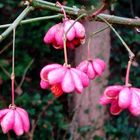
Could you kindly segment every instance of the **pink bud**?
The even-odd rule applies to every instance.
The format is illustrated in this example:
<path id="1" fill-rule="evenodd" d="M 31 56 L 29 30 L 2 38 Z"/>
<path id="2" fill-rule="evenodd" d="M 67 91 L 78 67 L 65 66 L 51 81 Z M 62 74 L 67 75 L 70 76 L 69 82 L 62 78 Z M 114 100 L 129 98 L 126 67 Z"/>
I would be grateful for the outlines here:
<path id="1" fill-rule="evenodd" d="M 57 29 L 56 33 L 55 34 L 55 38 L 57 46 L 63 46 L 63 42 L 64 34 L 64 29 L 62 23 L 60 23 L 58 28 Z"/>
<path id="2" fill-rule="evenodd" d="M 85 36 L 85 29 L 83 25 L 79 22 L 76 22 L 74 25 L 75 30 L 76 34 L 76 37 L 79 38 L 84 38 Z M 70 21 L 75 22 L 73 20 Z"/>
<path id="3" fill-rule="evenodd" d="M 131 88 L 132 95 L 131 96 L 131 101 L 129 109 L 131 113 L 135 116 L 136 116 L 140 115 L 140 89 L 135 88 Z"/>
<path id="4" fill-rule="evenodd" d="M 118 103 L 120 107 L 124 109 L 129 107 L 131 100 L 131 92 L 129 88 L 128 87 L 124 87 L 120 92 L 119 94 L 119 98 Z"/>
<path id="5" fill-rule="evenodd" d="M 105 68 L 105 62 L 104 61 L 100 59 L 97 59 L 93 61 L 93 66 L 96 72 L 99 76 L 101 75 Z"/>
<path id="6" fill-rule="evenodd" d="M 71 27 L 72 23 L 71 23 L 71 20 L 66 20 L 66 21 L 64 21 L 64 31 L 65 31 L 65 34 L 67 32 L 67 35 L 66 35 L 68 41 L 72 41 L 75 38 L 75 30 L 74 27 Z M 70 27 L 72 28 L 69 30 Z M 68 30 L 69 30 L 69 31 Z M 68 32 L 67 31 L 68 31 Z"/>
<path id="7" fill-rule="evenodd" d="M 55 40 L 55 34 L 57 30 L 57 29 L 59 26 L 59 24 L 57 24 L 53 26 L 49 29 L 44 38 L 44 42 L 47 44 L 53 43 Z"/>

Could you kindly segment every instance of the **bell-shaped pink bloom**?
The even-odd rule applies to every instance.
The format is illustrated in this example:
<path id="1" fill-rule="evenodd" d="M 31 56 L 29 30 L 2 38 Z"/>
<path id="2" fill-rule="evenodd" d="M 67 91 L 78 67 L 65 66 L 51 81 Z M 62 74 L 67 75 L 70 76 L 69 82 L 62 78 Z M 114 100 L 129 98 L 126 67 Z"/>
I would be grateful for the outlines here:
<path id="1" fill-rule="evenodd" d="M 87 74 L 90 79 L 94 79 L 96 75 L 97 76 L 101 76 L 101 75 L 103 72 L 105 68 L 105 62 L 103 60 L 99 59 L 94 59 L 96 60 L 85 60 L 80 63 L 77 67 L 77 69 L 81 70 L 82 71 Z"/>
<path id="2" fill-rule="evenodd" d="M 83 43 L 85 39 L 85 30 L 84 26 L 80 23 L 78 22 L 73 21 L 75 20 L 64 19 L 62 23 L 57 24 L 51 27 L 46 34 L 44 38 L 44 42 L 47 44 L 49 44 L 53 45 L 54 48 L 58 49 L 62 49 L 63 47 L 63 43 L 64 33 L 66 33 L 67 31 L 66 38 L 66 46 L 71 49 L 73 49 L 81 44 L 83 44 Z M 75 23 L 71 28 L 71 25 L 75 22 Z M 70 27 L 70 31 L 69 29 Z"/>
<path id="3" fill-rule="evenodd" d="M 100 99 L 100 104 L 105 105 L 107 104 L 111 104 L 111 108 L 110 109 L 111 114 L 116 115 L 118 115 L 122 110 L 127 109 L 135 116 L 136 116 L 140 115 L 140 89 L 131 87 L 124 86 L 118 85 L 114 85 L 116 86 L 110 86 L 106 88 L 103 95 Z"/>
<path id="4" fill-rule="evenodd" d="M 9 109 L 4 109 L 0 110 L 0 124 L 2 128 L 3 133 L 7 133 L 9 130 L 13 130 L 14 131 L 16 135 L 20 136 L 21 135 L 25 132 L 28 132 L 30 128 L 30 124 L 28 114 L 25 110 L 19 107 L 11 106 L 10 105 Z"/>
<path id="5" fill-rule="evenodd" d="M 40 84 L 43 89 L 46 89 L 43 87 L 48 87 L 48 84 L 53 93 L 57 96 L 61 95 L 63 92 L 68 93 L 75 91 L 78 91 L 76 92 L 81 93 L 83 90 L 83 88 L 87 87 L 89 83 L 89 80 L 87 75 L 83 72 L 77 69 L 73 68 L 72 68 L 69 66 L 62 65 L 56 64 L 50 64 L 52 65 L 48 65 L 43 68 L 40 73 L 41 80 L 41 84 Z M 45 84 L 43 83 L 44 81 L 45 83 Z"/>

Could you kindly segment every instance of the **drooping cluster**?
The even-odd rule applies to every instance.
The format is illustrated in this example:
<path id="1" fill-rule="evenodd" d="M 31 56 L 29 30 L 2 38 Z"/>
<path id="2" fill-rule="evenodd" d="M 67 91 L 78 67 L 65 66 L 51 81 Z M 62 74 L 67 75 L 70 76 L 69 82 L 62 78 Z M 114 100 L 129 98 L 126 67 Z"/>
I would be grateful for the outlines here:
<path id="1" fill-rule="evenodd" d="M 14 131 L 16 135 L 20 136 L 21 135 L 25 132 L 28 132 L 30 127 L 30 124 L 28 114 L 25 110 L 19 107 L 11 106 L 10 105 L 9 109 L 4 109 L 0 110 L 0 124 L 2 128 L 3 133 L 7 133 L 8 131 L 12 130 Z"/>
<path id="2" fill-rule="evenodd" d="M 101 76 L 101 75 L 103 72 L 105 68 L 105 62 L 103 60 L 99 59 L 94 59 L 96 60 L 85 60 L 80 63 L 77 67 L 77 69 L 81 70 L 82 71 L 87 74 L 90 79 L 93 79 L 97 76 Z"/>
<path id="3" fill-rule="evenodd" d="M 68 93 L 75 91 L 78 93 L 81 93 L 83 90 L 83 88 L 87 87 L 89 83 L 89 79 L 87 75 L 83 72 L 77 69 L 73 68 L 72 68 L 69 66 L 62 65 L 58 64 L 51 64 L 46 66 L 41 70 L 40 74 L 41 80 L 40 84 L 41 88 L 45 89 L 50 88 L 52 92 L 55 96 L 60 96 L 63 92 Z"/>
<path id="4" fill-rule="evenodd" d="M 106 88 L 103 95 L 100 100 L 100 102 L 102 105 L 111 104 L 110 110 L 111 114 L 116 115 L 117 115 L 125 109 L 127 109 L 135 116 L 136 116 L 140 115 L 140 89 L 132 87 L 123 86 L 119 85 L 114 85 L 116 86 L 110 86 Z"/>
<path id="5" fill-rule="evenodd" d="M 65 19 L 62 23 L 59 23 L 51 27 L 46 34 L 44 38 L 44 42 L 47 44 L 49 44 L 53 45 L 53 47 L 57 49 L 61 49 L 65 46 L 63 46 L 64 33 L 66 33 L 67 31 L 66 38 L 66 46 L 71 49 L 73 49 L 78 46 L 82 43 L 84 42 L 85 38 L 85 29 L 83 25 L 79 22 L 75 22 L 74 24 L 74 20 Z M 71 28 L 72 23 L 73 25 Z M 68 32 L 69 27 L 70 29 Z"/>

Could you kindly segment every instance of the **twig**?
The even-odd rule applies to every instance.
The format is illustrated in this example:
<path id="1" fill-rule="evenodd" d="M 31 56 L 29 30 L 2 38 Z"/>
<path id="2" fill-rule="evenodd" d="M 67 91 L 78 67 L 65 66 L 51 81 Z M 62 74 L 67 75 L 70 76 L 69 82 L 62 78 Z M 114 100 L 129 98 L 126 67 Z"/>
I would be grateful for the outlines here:
<path id="1" fill-rule="evenodd" d="M 39 21 L 43 21 L 49 19 L 59 18 L 63 17 L 63 14 L 56 14 L 58 15 L 46 16 L 40 17 L 28 19 L 27 20 L 23 20 L 18 24 L 21 25 L 22 25 L 35 22 Z M 9 27 L 10 26 L 12 25 L 10 24 L 3 24 L 5 25 L 0 25 L 0 29 Z"/>
<path id="2" fill-rule="evenodd" d="M 17 27 L 22 19 L 32 10 L 33 10 L 33 7 L 29 6 L 27 6 L 23 11 L 15 20 L 9 27 L 9 28 L 6 29 L 0 36 L 0 42 L 10 34 L 13 30 L 13 29 Z"/>
<path id="3" fill-rule="evenodd" d="M 122 43 L 124 47 L 125 47 L 129 54 L 129 56 L 132 60 L 133 59 L 135 55 L 134 54 L 130 49 L 123 39 L 122 38 L 111 24 L 105 19 L 101 17 L 98 17 L 103 21 L 109 26 L 119 39 Z"/>
<path id="4" fill-rule="evenodd" d="M 4 47 L 1 51 L 0 49 L 0 54 L 1 54 L 6 50 L 12 45 L 12 41 L 10 42 L 5 46 Z"/>
<path id="5" fill-rule="evenodd" d="M 56 97 L 51 100 L 47 102 L 49 103 L 45 106 L 44 106 L 43 110 L 39 113 L 36 120 L 33 125 L 31 130 L 28 134 L 29 138 L 29 140 L 33 140 L 34 133 L 37 126 L 39 120 L 44 113 L 49 107 L 49 106 L 53 104 L 56 99 Z"/>
<path id="6" fill-rule="evenodd" d="M 16 86 L 20 88 L 22 85 L 25 79 L 26 74 L 31 65 L 33 64 L 34 60 L 33 58 L 28 64 L 24 71 L 22 78 L 18 86 Z"/>

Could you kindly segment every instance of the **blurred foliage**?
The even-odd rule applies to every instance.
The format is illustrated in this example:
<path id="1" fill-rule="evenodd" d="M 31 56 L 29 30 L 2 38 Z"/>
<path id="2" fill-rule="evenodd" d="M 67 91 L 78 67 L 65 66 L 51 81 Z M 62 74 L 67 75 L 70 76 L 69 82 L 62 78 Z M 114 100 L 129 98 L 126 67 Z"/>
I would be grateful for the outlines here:
<path id="1" fill-rule="evenodd" d="M 50 63 L 63 63 L 63 52 L 56 50 L 51 47 L 47 46 L 43 43 L 43 36 L 50 26 L 59 21 L 58 19 L 49 20 L 40 22 L 31 23 L 27 25 L 21 25 L 17 28 L 16 35 L 16 53 L 15 62 L 16 80 L 18 86 L 22 78 L 23 74 L 29 63 L 34 58 L 34 62 L 29 69 L 25 77 L 24 82 L 21 87 L 22 93 L 17 90 L 16 99 L 16 105 L 25 108 L 29 112 L 31 124 L 33 124 L 49 101 L 53 99 L 53 95 L 49 91 L 45 91 L 40 88 L 39 83 L 40 79 L 39 74 L 42 67 Z M 70 133 L 68 127 L 70 121 L 69 116 L 68 103 L 66 99 L 66 95 L 63 95 L 51 105 L 46 110 L 39 119 L 37 126 L 34 133 L 34 140 L 63 140 L 70 140 Z M 93 140 L 101 140 L 105 139 L 110 140 L 117 140 L 115 139 L 124 140 L 140 140 L 140 123 L 139 118 L 135 118 L 131 116 L 127 112 L 123 112 L 120 116 L 116 117 L 110 116 L 106 121 L 104 127 L 106 134 L 106 138 L 100 138 L 100 136 L 95 136 Z M 11 35 L 0 44 L 0 88 L 1 92 L 0 97 L 0 108 L 4 108 L 8 106 L 11 101 L 11 97 L 10 80 L 9 75 L 11 72 L 11 65 L 12 35 Z M 125 76 L 126 67 L 128 60 L 128 55 L 126 51 L 120 42 L 113 33 L 111 33 L 112 41 L 111 55 L 110 62 L 110 70 L 109 85 L 114 84 L 123 84 Z M 139 87 L 140 80 L 136 77 L 140 76 L 139 62 L 140 54 L 139 44 L 140 36 L 134 28 L 130 28 L 124 27 L 119 26 L 115 27 L 133 51 L 136 55 L 136 58 L 133 64 L 130 77 L 131 83 L 137 87 Z M 23 9 L 19 1 L 9 0 L 0 0 L 0 24 L 11 23 L 19 14 Z M 138 0 L 120 0 L 112 5 L 114 7 L 112 13 L 119 16 L 132 17 L 136 16 L 140 16 L 140 4 Z M 71 6 L 74 5 L 80 6 L 83 5 L 86 7 L 92 6 L 96 6 L 100 0 L 97 1 L 93 0 L 80 0 L 82 1 L 67 0 L 67 4 Z M 0 138 L 4 140 L 8 139 L 13 140 L 28 140 L 28 135 L 26 134 L 17 138 L 11 131 L 8 135 L 4 135 L 0 128 Z M 47 15 L 51 15 L 55 14 L 54 12 L 45 10 L 38 9 L 30 13 L 28 17 L 34 17 Z M 86 131 L 92 131 L 95 129 L 94 126 L 84 126 L 78 129 L 78 131 L 81 135 L 85 135 Z M 0 32 L 1 33 L 5 30 L 1 29 Z M 55 0 L 50 1 L 55 3 Z M 1 51 L 5 48 L 5 51 Z"/>

